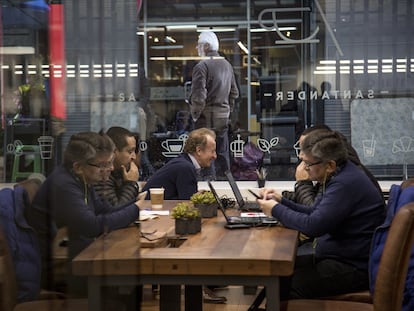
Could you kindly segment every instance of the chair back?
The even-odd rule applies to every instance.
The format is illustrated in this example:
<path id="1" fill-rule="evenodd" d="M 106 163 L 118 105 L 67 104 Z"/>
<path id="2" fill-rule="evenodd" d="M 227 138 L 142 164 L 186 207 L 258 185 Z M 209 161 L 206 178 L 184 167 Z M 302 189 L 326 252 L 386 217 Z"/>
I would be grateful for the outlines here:
<path id="1" fill-rule="evenodd" d="M 385 243 L 378 270 L 375 286 L 375 290 L 373 299 L 375 311 L 387 311 L 391 310 L 396 311 L 401 310 L 406 279 L 410 256 L 414 240 L 414 203 L 409 203 L 400 208 L 392 221 L 388 236 Z"/>
<path id="2" fill-rule="evenodd" d="M 0 227 L 0 310 L 5 311 L 9 311 L 13 310 L 17 302 L 17 287 L 15 274 L 11 256 L 9 248 L 7 241 L 3 232 Z"/>

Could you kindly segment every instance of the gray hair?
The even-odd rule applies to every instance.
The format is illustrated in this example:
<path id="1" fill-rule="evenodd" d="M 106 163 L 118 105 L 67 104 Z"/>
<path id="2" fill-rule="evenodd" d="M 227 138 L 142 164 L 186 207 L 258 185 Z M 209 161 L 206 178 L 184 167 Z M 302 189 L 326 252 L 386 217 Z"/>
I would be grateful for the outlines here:
<path id="1" fill-rule="evenodd" d="M 219 42 L 217 37 L 215 33 L 210 31 L 202 31 L 199 36 L 198 43 L 208 43 L 211 51 L 218 51 L 219 47 Z"/>

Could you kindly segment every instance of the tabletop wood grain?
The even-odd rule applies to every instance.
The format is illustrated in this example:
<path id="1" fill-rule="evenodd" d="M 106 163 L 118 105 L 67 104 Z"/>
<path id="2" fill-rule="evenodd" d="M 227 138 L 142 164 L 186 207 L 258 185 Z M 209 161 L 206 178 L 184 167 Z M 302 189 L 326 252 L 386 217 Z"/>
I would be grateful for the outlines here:
<path id="1" fill-rule="evenodd" d="M 99 238 L 73 260 L 72 264 L 73 272 L 78 275 L 168 275 L 260 275 L 267 276 L 271 275 L 280 276 L 292 274 L 296 252 L 298 232 L 281 227 L 263 227 L 247 229 L 229 230 L 224 228 L 225 220 L 220 211 L 217 217 L 203 219 L 201 232 L 187 237 L 180 247 L 141 248 L 139 230 L 150 233 L 156 230 L 166 231 L 170 239 L 178 238 L 174 232 L 174 220 L 169 215 L 141 222 L 140 229 L 133 225 L 127 228 L 113 231 Z M 164 201 L 164 209 L 171 209 L 178 201 Z M 144 208 L 150 203 L 146 202 Z"/>

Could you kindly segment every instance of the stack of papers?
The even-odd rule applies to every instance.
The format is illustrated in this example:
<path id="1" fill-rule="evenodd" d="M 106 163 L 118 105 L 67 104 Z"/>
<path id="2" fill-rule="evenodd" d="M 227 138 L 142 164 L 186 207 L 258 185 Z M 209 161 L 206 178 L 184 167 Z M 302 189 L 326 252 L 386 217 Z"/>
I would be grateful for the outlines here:
<path id="1" fill-rule="evenodd" d="M 167 216 L 169 215 L 169 211 L 167 210 L 156 210 L 158 211 L 152 210 L 140 210 L 140 214 L 139 219 L 140 221 L 144 221 L 150 219 L 159 218 L 157 217 L 165 215 Z"/>

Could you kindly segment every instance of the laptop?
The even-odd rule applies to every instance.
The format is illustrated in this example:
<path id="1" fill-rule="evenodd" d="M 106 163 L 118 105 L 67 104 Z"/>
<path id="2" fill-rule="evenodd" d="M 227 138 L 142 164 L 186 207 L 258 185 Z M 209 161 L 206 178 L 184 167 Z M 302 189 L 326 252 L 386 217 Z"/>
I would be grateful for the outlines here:
<path id="1" fill-rule="evenodd" d="M 239 216 L 230 216 L 226 214 L 226 211 L 221 200 L 211 182 L 209 180 L 208 183 L 210 189 L 217 201 L 219 208 L 223 214 L 226 220 L 226 228 L 232 229 L 235 228 L 245 228 L 263 226 L 273 226 L 279 223 L 276 218 L 267 216 L 262 213 L 253 213 L 255 212 L 247 213 L 243 213 Z M 249 215 L 243 216 L 243 214 L 251 214 Z"/>
<path id="2" fill-rule="evenodd" d="M 225 174 L 237 202 L 240 210 L 245 211 L 261 211 L 260 205 L 256 202 L 251 201 L 247 202 L 243 199 L 242 195 L 235 181 L 233 176 L 230 171 L 226 171 Z"/>

